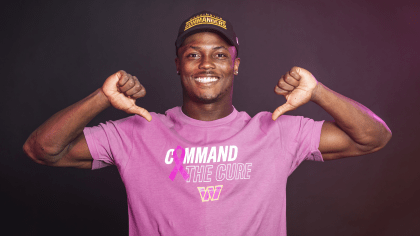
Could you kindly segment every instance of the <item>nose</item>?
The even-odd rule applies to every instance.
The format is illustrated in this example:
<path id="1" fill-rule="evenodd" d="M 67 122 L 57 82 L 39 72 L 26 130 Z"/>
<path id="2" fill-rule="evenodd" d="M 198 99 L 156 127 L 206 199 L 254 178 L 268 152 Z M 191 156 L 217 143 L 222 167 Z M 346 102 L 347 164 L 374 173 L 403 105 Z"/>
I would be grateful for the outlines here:
<path id="1" fill-rule="evenodd" d="M 212 56 L 206 55 L 202 57 L 199 65 L 199 69 L 214 69 L 215 67 L 215 66 L 211 57 Z"/>

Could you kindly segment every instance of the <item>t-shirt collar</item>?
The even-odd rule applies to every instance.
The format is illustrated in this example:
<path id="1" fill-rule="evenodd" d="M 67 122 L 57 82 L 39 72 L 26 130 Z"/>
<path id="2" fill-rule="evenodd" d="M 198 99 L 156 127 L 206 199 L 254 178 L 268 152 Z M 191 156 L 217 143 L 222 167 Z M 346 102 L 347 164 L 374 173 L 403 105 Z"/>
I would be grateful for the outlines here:
<path id="1" fill-rule="evenodd" d="M 177 116 L 180 121 L 187 123 L 191 125 L 203 127 L 209 127 L 222 125 L 230 122 L 234 120 L 237 116 L 238 112 L 234 106 L 232 104 L 233 110 L 228 116 L 216 120 L 210 121 L 205 121 L 194 119 L 188 116 L 182 112 L 182 107 L 180 106 L 176 107 L 175 112 L 176 112 L 178 116 Z"/>

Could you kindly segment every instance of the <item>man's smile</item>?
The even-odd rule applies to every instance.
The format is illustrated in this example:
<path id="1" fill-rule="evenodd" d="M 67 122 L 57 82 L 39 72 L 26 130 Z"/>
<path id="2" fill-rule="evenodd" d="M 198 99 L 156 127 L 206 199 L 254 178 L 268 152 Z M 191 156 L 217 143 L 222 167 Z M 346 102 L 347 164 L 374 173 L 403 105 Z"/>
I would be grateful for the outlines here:
<path id="1" fill-rule="evenodd" d="M 210 76 L 208 77 L 195 77 L 194 80 L 199 83 L 202 84 L 209 84 L 209 85 L 218 81 L 220 79 L 217 77 Z"/>

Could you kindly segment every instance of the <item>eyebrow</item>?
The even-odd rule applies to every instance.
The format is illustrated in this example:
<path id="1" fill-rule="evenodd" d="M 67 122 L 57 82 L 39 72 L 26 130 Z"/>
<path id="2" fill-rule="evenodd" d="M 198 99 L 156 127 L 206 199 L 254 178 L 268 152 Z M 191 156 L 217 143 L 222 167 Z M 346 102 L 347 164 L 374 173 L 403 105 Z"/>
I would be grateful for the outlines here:
<path id="1" fill-rule="evenodd" d="M 218 46 L 211 49 L 216 50 L 223 48 L 227 50 L 228 50 L 226 47 L 222 46 Z M 192 48 L 196 50 L 198 50 L 202 48 L 200 47 L 194 46 L 190 46 L 190 48 Z"/>

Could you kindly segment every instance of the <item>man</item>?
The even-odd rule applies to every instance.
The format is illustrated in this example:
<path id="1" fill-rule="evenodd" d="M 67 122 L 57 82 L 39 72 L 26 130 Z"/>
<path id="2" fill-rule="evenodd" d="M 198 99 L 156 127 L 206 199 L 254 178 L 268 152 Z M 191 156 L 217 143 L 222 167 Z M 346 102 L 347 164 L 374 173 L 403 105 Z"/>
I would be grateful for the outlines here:
<path id="1" fill-rule="evenodd" d="M 135 104 L 136 99 L 145 96 L 146 91 L 137 78 L 123 71 L 119 71 L 107 78 L 102 87 L 84 99 L 54 115 L 31 134 L 24 146 L 25 152 L 36 162 L 44 165 L 95 169 L 116 164 L 126 188 L 128 202 L 130 235 L 286 235 L 286 183 L 288 177 L 303 160 L 323 161 L 372 153 L 384 147 L 391 137 L 391 132 L 384 122 L 366 107 L 329 89 L 315 79 L 310 72 L 302 68 L 294 67 L 283 75 L 275 87 L 275 93 L 286 97 L 287 101 L 272 113 L 262 111 L 252 118 L 245 112 L 238 112 L 232 105 L 233 81 L 239 70 L 239 44 L 231 24 L 219 15 L 205 11 L 193 15 L 182 23 L 176 42 L 176 65 L 183 89 L 183 105 L 168 110 L 165 115 L 149 112 Z M 315 102 L 334 118 L 333 122 L 316 121 L 302 117 L 283 115 L 287 111 L 293 110 L 310 101 Z M 92 118 L 111 105 L 116 108 L 136 115 L 94 127 L 85 127 Z"/>

